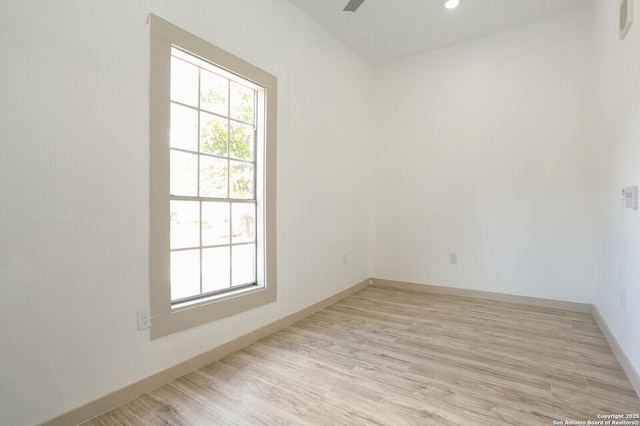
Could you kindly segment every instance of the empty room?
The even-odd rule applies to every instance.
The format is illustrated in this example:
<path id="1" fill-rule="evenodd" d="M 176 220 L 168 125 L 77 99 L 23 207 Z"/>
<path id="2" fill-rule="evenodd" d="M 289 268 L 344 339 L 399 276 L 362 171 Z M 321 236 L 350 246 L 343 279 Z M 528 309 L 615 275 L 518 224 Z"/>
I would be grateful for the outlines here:
<path id="1" fill-rule="evenodd" d="M 106 425 L 640 425 L 640 69 L 640 4 L 633 0 L 0 0 L 0 426 Z"/>

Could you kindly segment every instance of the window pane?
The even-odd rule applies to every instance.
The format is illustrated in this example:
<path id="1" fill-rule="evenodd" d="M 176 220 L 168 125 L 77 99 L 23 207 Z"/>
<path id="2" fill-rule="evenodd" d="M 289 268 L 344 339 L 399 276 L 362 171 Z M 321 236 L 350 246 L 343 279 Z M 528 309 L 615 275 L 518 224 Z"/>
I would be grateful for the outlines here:
<path id="1" fill-rule="evenodd" d="M 227 198 L 227 174 L 228 164 L 227 160 L 219 159 L 203 156 L 201 156 L 200 163 L 200 196 L 204 197 Z"/>
<path id="2" fill-rule="evenodd" d="M 179 299 L 200 294 L 200 267 L 199 250 L 189 250 L 185 251 L 171 252 L 171 296 L 172 300 Z"/>
<path id="3" fill-rule="evenodd" d="M 181 201 L 170 201 L 170 213 L 171 229 L 170 233 L 171 243 L 171 249 L 187 248 L 192 247 L 198 247 L 200 244 L 200 221 L 199 202 Z"/>
<path id="4" fill-rule="evenodd" d="M 196 107 L 198 106 L 198 67 L 195 66 L 175 57 L 171 57 L 171 100 Z"/>
<path id="5" fill-rule="evenodd" d="M 201 152 L 223 156 L 227 156 L 228 121 L 228 119 L 220 118 L 210 114 L 201 113 L 201 135 L 200 133 L 201 143 L 200 148 Z"/>
<path id="6" fill-rule="evenodd" d="M 252 126 L 236 123 L 231 123 L 230 144 L 230 156 L 234 158 L 252 161 L 253 159 L 253 140 L 254 130 Z"/>
<path id="7" fill-rule="evenodd" d="M 231 81 L 230 91 L 231 95 L 230 110 L 231 108 L 231 117 L 238 120 L 250 123 L 254 123 L 254 90 Z"/>
<path id="8" fill-rule="evenodd" d="M 233 243 L 238 243 L 251 242 L 255 241 L 255 205 L 251 203 L 234 203 L 232 208 Z"/>
<path id="9" fill-rule="evenodd" d="M 231 168 L 230 173 L 230 198 L 243 199 L 254 199 L 254 180 L 253 165 L 251 164 L 230 161 Z"/>
<path id="10" fill-rule="evenodd" d="M 255 275 L 255 259 L 256 247 L 253 243 L 248 245 L 234 246 L 232 248 L 232 285 L 234 286 L 246 284 L 251 284 L 256 282 Z"/>
<path id="11" fill-rule="evenodd" d="M 171 150 L 170 181 L 170 195 L 193 196 L 197 196 L 197 155 Z"/>
<path id="12" fill-rule="evenodd" d="M 202 245 L 206 246 L 226 244 L 230 244 L 230 222 L 229 218 L 230 212 L 230 207 L 229 203 L 208 202 L 202 202 Z"/>
<path id="13" fill-rule="evenodd" d="M 201 104 L 201 108 L 221 115 L 228 116 L 228 101 L 229 81 L 225 78 L 205 70 L 201 70 L 201 90 L 200 94 Z"/>
<path id="14" fill-rule="evenodd" d="M 171 110 L 170 133 L 170 146 L 174 148 L 187 149 L 185 150 L 197 151 L 197 144 L 198 114 L 196 110 L 171 103 Z"/>
<path id="15" fill-rule="evenodd" d="M 204 249 L 202 256 L 203 266 L 202 270 L 203 288 L 204 293 L 224 289 L 230 287 L 230 247 L 223 247 Z"/>

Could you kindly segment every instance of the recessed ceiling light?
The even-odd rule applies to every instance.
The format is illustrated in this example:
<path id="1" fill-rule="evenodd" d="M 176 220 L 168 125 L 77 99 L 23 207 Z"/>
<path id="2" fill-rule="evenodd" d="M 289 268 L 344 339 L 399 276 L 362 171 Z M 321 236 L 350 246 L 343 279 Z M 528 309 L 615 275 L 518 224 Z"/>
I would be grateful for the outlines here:
<path id="1" fill-rule="evenodd" d="M 443 2 L 443 6 L 448 9 L 453 9 L 459 6 L 461 2 L 461 0 L 444 0 Z"/>

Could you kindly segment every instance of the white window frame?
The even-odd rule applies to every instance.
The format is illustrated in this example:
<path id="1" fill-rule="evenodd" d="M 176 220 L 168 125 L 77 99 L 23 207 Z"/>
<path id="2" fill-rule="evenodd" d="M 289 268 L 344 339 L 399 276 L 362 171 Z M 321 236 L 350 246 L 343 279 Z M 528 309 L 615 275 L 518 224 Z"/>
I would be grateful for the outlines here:
<path id="1" fill-rule="evenodd" d="M 276 259 L 276 165 L 277 79 L 272 75 L 188 32 L 152 14 L 150 18 L 151 34 L 150 101 L 150 254 L 149 273 L 151 320 L 151 339 L 159 338 L 228 316 L 255 308 L 275 301 L 277 296 Z M 185 303 L 171 305 L 170 259 L 170 150 L 169 146 L 171 54 L 172 47 L 177 47 L 232 74 L 236 75 L 260 87 L 260 100 L 264 108 L 257 110 L 256 167 L 255 193 L 257 206 L 256 223 L 258 254 L 257 259 L 258 269 L 257 284 Z"/>

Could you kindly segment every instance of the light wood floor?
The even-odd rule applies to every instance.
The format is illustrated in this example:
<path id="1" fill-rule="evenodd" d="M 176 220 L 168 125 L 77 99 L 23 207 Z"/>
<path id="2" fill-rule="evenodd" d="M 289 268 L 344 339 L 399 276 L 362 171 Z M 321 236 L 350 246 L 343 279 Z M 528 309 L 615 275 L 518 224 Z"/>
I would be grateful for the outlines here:
<path id="1" fill-rule="evenodd" d="M 86 425 L 467 425 L 552 425 L 554 420 L 597 420 L 597 414 L 640 413 L 640 402 L 591 315 L 529 306 L 399 290 L 371 286 L 273 335 L 90 421 Z"/>

